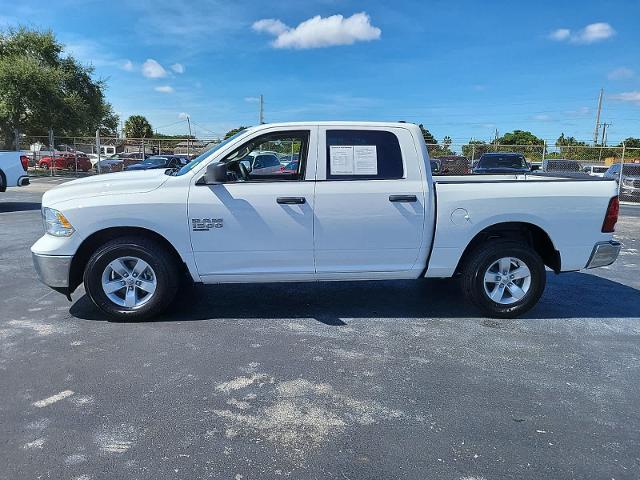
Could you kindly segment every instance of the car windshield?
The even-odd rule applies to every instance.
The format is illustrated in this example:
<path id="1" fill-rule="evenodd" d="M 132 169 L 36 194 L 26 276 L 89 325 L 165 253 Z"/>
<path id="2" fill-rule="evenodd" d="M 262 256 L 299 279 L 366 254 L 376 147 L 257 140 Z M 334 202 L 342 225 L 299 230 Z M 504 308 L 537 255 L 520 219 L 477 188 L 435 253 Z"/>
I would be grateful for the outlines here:
<path id="1" fill-rule="evenodd" d="M 480 168 L 497 168 L 520 169 L 528 168 L 525 160 L 523 157 L 516 155 L 491 155 L 481 157 L 478 166 Z"/>
<path id="2" fill-rule="evenodd" d="M 226 145 L 245 133 L 246 133 L 246 130 L 241 130 L 241 131 L 219 143 L 210 149 L 206 151 L 178 170 L 172 175 L 178 176 L 183 175 L 194 169 L 196 167 L 203 161 L 209 158 L 213 153 Z"/>
<path id="3" fill-rule="evenodd" d="M 640 176 L 640 164 L 636 165 L 625 165 L 623 168 L 623 175 L 634 176 Z M 618 171 L 619 173 L 619 169 L 617 169 Z"/>

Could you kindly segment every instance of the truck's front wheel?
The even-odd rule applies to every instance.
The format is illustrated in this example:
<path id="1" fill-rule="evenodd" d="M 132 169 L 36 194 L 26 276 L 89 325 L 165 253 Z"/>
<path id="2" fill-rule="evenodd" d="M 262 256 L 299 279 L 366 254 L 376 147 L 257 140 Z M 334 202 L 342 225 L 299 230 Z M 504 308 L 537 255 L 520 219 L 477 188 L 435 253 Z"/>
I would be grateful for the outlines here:
<path id="1" fill-rule="evenodd" d="M 134 320 L 142 320 L 158 314 L 164 310 L 175 297 L 179 283 L 179 276 L 175 260 L 161 244 L 150 239 L 139 237 L 128 237 L 113 240 L 99 247 L 90 258 L 85 269 L 84 282 L 87 293 L 95 305 L 109 315 L 119 319 Z"/>
<path id="2" fill-rule="evenodd" d="M 544 264 L 539 255 L 530 247 L 523 243 L 505 240 L 484 243 L 469 253 L 462 268 L 462 288 L 468 299 L 490 317 L 505 318 L 514 318 L 524 313 L 533 307 L 538 301 L 544 290 L 546 283 L 546 274 Z"/>

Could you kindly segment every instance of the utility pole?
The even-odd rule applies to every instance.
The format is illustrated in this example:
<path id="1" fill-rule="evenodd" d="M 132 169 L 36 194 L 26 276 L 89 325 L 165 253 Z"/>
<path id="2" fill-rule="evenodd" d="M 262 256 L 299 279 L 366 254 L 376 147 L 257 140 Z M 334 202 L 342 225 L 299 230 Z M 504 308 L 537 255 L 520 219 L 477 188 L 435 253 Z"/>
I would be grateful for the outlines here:
<path id="1" fill-rule="evenodd" d="M 606 138 L 607 140 L 606 133 L 606 129 L 613 124 L 609 123 L 603 122 L 605 123 L 602 123 L 603 130 L 602 131 L 602 140 L 601 144 L 604 146 L 606 146 Z"/>
<path id="2" fill-rule="evenodd" d="M 190 155 L 190 148 L 191 130 L 190 117 L 191 116 L 187 115 L 187 119 L 189 132 L 189 136 L 187 140 L 187 155 Z"/>
<path id="3" fill-rule="evenodd" d="M 609 123 L 603 122 L 605 123 L 598 124 L 603 127 L 601 144 L 599 152 L 599 162 L 603 161 L 602 160 L 602 156 L 604 146 L 605 148 L 606 138 L 606 129 L 613 124 Z"/>
<path id="4" fill-rule="evenodd" d="M 601 88 L 598 101 L 598 104 L 596 116 L 596 120 L 594 132 L 594 146 L 596 145 L 598 141 L 600 122 L 600 118 L 602 106 L 603 94 L 604 90 Z"/>
<path id="5" fill-rule="evenodd" d="M 260 94 L 259 101 L 259 124 L 264 124 L 264 101 L 263 96 L 264 95 Z"/>

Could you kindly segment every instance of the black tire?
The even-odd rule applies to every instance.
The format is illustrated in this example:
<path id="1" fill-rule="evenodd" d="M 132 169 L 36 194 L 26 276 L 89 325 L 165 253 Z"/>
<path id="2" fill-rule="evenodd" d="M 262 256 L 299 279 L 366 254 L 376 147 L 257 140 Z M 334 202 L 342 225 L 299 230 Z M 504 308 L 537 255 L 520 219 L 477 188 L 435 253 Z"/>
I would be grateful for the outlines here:
<path id="1" fill-rule="evenodd" d="M 484 243 L 477 247 L 466 255 L 461 271 L 461 285 L 464 293 L 468 300 L 480 309 L 487 316 L 495 318 L 513 318 L 523 314 L 536 305 L 544 290 L 546 283 L 546 273 L 543 261 L 534 249 L 525 243 L 507 240 L 497 240 Z M 491 299 L 485 289 L 484 276 L 488 269 L 498 260 L 507 257 L 519 258 L 529 268 L 531 283 L 524 297 L 510 304 L 501 304 Z"/>
<path id="2" fill-rule="evenodd" d="M 7 188 L 7 183 L 6 178 L 4 172 L 0 170 L 0 192 L 5 192 Z"/>
<path id="3" fill-rule="evenodd" d="M 181 276 L 176 259 L 167 250 L 163 245 L 152 239 L 139 236 L 130 236 L 115 239 L 106 243 L 98 248 L 89 259 L 84 272 L 84 283 L 86 292 L 96 306 L 111 317 L 121 320 L 132 320 L 137 321 L 147 319 L 157 315 L 164 311 L 174 299 L 178 290 Z M 109 299 L 102 287 L 102 274 L 109 263 L 118 258 L 127 256 L 141 258 L 154 270 L 157 284 L 155 292 L 151 298 L 141 306 L 131 308 L 119 305 Z"/>

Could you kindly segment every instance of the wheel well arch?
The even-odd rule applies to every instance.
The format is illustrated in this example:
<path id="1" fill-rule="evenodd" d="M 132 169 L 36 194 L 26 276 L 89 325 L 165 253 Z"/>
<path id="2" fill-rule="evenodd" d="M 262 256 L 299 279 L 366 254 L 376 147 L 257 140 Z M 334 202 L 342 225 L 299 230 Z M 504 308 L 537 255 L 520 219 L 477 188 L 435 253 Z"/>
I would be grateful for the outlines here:
<path id="1" fill-rule="evenodd" d="M 98 247 L 113 239 L 127 235 L 138 235 L 153 239 L 164 246 L 167 250 L 174 258 L 183 276 L 188 277 L 188 269 L 181 256 L 175 248 L 165 237 L 158 233 L 143 227 L 110 227 L 95 232 L 86 238 L 81 244 L 73 257 L 69 275 L 69 293 L 71 293 L 82 283 L 83 279 L 84 271 L 89 259 Z"/>
<path id="2" fill-rule="evenodd" d="M 547 232 L 537 225 L 526 222 L 504 222 L 489 226 L 477 233 L 467 246 L 464 251 L 459 261 L 455 272 L 459 272 L 464 260 L 468 254 L 480 245 L 485 242 L 495 238 L 508 239 L 525 242 L 532 247 L 540 256 L 546 266 L 550 268 L 556 273 L 561 272 L 561 257 L 560 253 L 555 247 L 550 237 Z"/>

